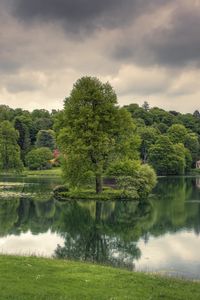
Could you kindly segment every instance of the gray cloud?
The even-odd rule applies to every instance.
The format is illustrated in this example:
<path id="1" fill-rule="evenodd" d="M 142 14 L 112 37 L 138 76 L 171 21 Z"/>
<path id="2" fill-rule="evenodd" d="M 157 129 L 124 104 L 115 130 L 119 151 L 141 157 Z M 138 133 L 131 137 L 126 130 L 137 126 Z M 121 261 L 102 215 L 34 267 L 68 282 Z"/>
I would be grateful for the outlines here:
<path id="1" fill-rule="evenodd" d="M 199 62 L 200 56 L 200 37 L 199 33 L 200 23 L 200 7 L 195 0 L 191 0 L 190 6 L 187 1 L 157 0 L 148 1 L 144 0 L 58 0 L 15 0 L 12 6 L 14 15 L 25 23 L 30 25 L 44 23 L 58 23 L 64 27 L 68 39 L 75 37 L 77 33 L 81 33 L 83 37 L 88 37 L 88 33 L 104 28 L 105 30 L 116 29 L 121 31 L 118 40 L 111 40 L 112 51 L 110 51 L 110 59 L 117 60 L 128 63 L 136 63 L 140 65 L 150 65 L 155 64 L 164 65 L 168 65 L 172 67 L 183 66 Z M 150 15 L 158 11 L 158 15 L 154 17 L 159 19 L 160 11 L 164 11 L 171 6 L 170 18 L 165 25 L 165 21 L 149 30 L 154 20 L 150 19 Z M 132 31 L 133 27 L 143 15 L 143 22 L 137 27 L 137 31 Z"/>
<path id="2" fill-rule="evenodd" d="M 178 99 L 184 99 L 185 107 L 189 96 L 191 100 L 187 105 L 187 110 L 192 103 L 196 109 L 200 95 L 199 86 L 200 72 L 198 68 L 200 60 L 200 37 L 199 33 L 200 23 L 200 0 L 191 0 L 189 4 L 187 0 L 106 0 L 99 1 L 93 0 L 0 0 L 0 103 L 6 103 L 12 106 L 35 107 L 62 107 L 62 100 L 70 92 L 73 82 L 78 78 L 84 75 L 96 76 L 105 81 L 110 81 L 120 97 L 122 105 L 138 97 L 143 101 L 147 96 L 155 98 L 155 105 L 167 105 L 175 109 Z"/>
<path id="3" fill-rule="evenodd" d="M 128 62 L 134 62 L 140 65 L 162 65 L 170 67 L 184 67 L 189 65 L 192 66 L 199 66 L 200 60 L 200 37 L 199 33 L 200 23 L 200 5 L 194 5 L 194 1 L 189 6 L 183 2 L 175 1 L 169 18 L 166 23 L 164 22 L 155 27 L 150 30 L 141 29 L 141 35 L 135 34 L 128 30 L 120 42 L 113 49 L 112 55 L 117 59 Z M 151 20 L 147 18 L 147 22 L 151 22 Z M 149 27 L 151 28 L 151 23 L 149 23 Z"/>
<path id="4" fill-rule="evenodd" d="M 151 1 L 141 0 L 68 0 L 16 0 L 13 6 L 13 11 L 16 16 L 27 22 L 38 20 L 43 21 L 58 22 L 62 23 L 68 32 L 92 31 L 98 28 L 119 27 L 123 26 L 129 22 L 132 21 L 140 15 L 155 8 L 165 3 L 165 0 L 153 0 Z M 173 0 L 169 0 L 170 3 Z"/>
<path id="5" fill-rule="evenodd" d="M 182 8 L 178 7 L 174 12 L 170 29 L 156 30 L 154 37 L 151 41 L 152 42 L 148 41 L 149 45 L 149 49 L 154 53 L 154 58 L 158 63 L 182 66 L 189 64 L 195 64 L 200 62 L 200 36 L 199 32 L 200 24 L 200 7 L 187 8 L 183 7 Z"/>

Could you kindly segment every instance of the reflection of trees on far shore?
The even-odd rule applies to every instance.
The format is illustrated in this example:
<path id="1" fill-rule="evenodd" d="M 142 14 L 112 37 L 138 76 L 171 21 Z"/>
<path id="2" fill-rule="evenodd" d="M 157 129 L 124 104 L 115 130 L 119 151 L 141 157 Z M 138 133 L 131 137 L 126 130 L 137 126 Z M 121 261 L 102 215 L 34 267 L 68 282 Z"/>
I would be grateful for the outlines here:
<path id="1" fill-rule="evenodd" d="M 168 232 L 175 232 L 182 229 L 193 230 L 198 234 L 200 233 L 200 190 L 196 186 L 196 178 L 174 177 L 161 178 L 155 190 L 154 198 L 152 202 L 156 212 L 156 220 L 154 225 L 150 231 L 152 235 L 158 236 L 164 234 Z"/>
<path id="2" fill-rule="evenodd" d="M 23 194 L 17 197 L 8 197 L 0 199 L 0 235 L 1 237 L 13 234 L 18 235 L 30 231 L 34 234 L 44 233 L 50 230 L 59 234 L 64 238 L 64 247 L 57 246 L 55 253 L 55 257 L 84 260 L 128 268 L 132 269 L 134 267 L 133 262 L 140 257 L 141 253 L 138 247 L 138 241 L 142 238 L 147 243 L 150 236 L 160 236 L 167 233 L 173 233 L 183 229 L 192 230 L 199 234 L 200 230 L 200 191 L 196 186 L 196 178 L 173 178 L 161 178 L 155 190 L 150 202 L 141 204 L 137 202 L 112 202 L 78 201 L 61 203 L 54 200 L 50 194 L 36 193 L 36 199 Z"/>

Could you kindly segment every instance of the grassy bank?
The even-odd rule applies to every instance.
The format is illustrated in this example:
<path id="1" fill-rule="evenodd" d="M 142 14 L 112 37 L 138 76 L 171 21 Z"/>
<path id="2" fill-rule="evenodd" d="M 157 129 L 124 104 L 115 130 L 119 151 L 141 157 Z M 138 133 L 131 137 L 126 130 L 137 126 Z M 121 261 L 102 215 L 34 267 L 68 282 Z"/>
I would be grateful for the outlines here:
<path id="1" fill-rule="evenodd" d="M 45 170 L 31 170 L 33 171 L 25 169 L 22 174 L 26 176 L 61 176 L 62 174 L 61 168 L 51 168 L 53 169 Z"/>
<path id="2" fill-rule="evenodd" d="M 24 176 L 61 176 L 62 174 L 61 168 L 57 167 L 59 168 L 54 168 L 47 170 L 29 170 L 25 168 L 22 172 L 23 173 L 16 173 L 12 171 L 5 172 L 1 172 L 0 175 L 5 176 L 15 175 Z"/>
<path id="3" fill-rule="evenodd" d="M 83 190 L 79 189 L 71 191 L 63 192 L 56 191 L 55 194 L 54 192 L 56 198 L 61 201 L 74 200 L 87 200 L 108 201 L 115 201 L 120 200 L 133 201 L 133 200 L 137 201 L 139 200 L 139 196 L 136 191 L 128 191 L 118 190 L 110 188 L 106 188 L 102 193 L 98 194 L 96 194 L 95 190 L 91 189 L 86 190 L 88 189 Z"/>
<path id="4" fill-rule="evenodd" d="M 33 258 L 0 256 L 0 271 L 1 269 L 0 284 L 1 290 L 0 299 L 26 300 L 33 299 L 47 300 L 80 299 L 93 299 L 98 300 L 108 299 L 155 300 L 159 299 L 180 300 L 192 299 L 194 300 L 199 299 L 200 291 L 200 283 L 189 282 L 176 279 L 172 279 L 151 275 L 147 275 L 140 273 L 132 273 L 127 271 L 83 263 L 62 261 L 39 258 Z"/>

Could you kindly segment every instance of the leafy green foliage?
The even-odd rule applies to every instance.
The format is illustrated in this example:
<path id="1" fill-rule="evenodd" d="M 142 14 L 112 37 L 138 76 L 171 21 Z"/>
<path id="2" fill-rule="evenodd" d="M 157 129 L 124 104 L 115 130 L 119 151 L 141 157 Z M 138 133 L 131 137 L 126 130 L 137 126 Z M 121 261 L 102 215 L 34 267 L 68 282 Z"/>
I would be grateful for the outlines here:
<path id="1" fill-rule="evenodd" d="M 34 149 L 27 154 L 26 159 L 26 164 L 29 168 L 31 170 L 37 170 L 50 169 L 52 166 L 50 162 L 50 161 L 52 158 L 53 157 L 52 152 L 49 148 L 41 147 L 43 148 Z"/>
<path id="2" fill-rule="evenodd" d="M 107 173 L 108 176 L 116 177 L 125 176 L 129 176 L 134 177 L 139 169 L 141 164 L 139 160 L 123 159 L 125 160 L 118 160 L 113 162 L 109 167 Z"/>
<path id="3" fill-rule="evenodd" d="M 170 140 L 168 136 L 162 136 L 156 141 L 155 145 L 152 146 L 149 151 L 149 161 L 155 169 L 159 175 L 180 175 L 184 174 L 186 165 L 185 159 L 185 155 L 183 150 L 182 147 L 180 152 L 180 147 L 176 147 Z"/>
<path id="4" fill-rule="evenodd" d="M 153 168 L 148 165 L 143 165 L 138 161 L 130 160 L 127 159 L 123 161 L 117 161 L 113 163 L 110 167 L 108 171 L 108 175 L 111 176 L 115 177 L 117 181 L 117 186 L 121 189 L 125 191 L 134 191 L 139 195 L 140 199 L 145 198 L 146 198 L 156 184 L 157 180 L 156 179 L 156 175 L 153 169 Z"/>
<path id="5" fill-rule="evenodd" d="M 18 143 L 20 147 L 21 151 L 21 157 L 24 162 L 25 158 L 25 157 L 28 152 L 30 149 L 31 141 L 30 136 L 30 132 L 29 127 L 27 123 L 31 122 L 31 120 L 26 118 L 25 116 L 17 116 L 14 120 L 14 126 L 17 131 L 18 129 L 19 134 Z"/>
<path id="6" fill-rule="evenodd" d="M 46 147 L 52 149 L 50 150 L 54 150 L 55 148 L 55 134 L 53 130 L 40 130 L 37 135 L 36 144 L 36 145 L 38 148 L 42 147 Z"/>
<path id="7" fill-rule="evenodd" d="M 175 124 L 173 125 L 168 129 L 167 133 L 171 141 L 175 144 L 180 143 L 184 144 L 186 139 L 187 134 L 187 130 L 184 125 L 179 124 Z"/>
<path id="8" fill-rule="evenodd" d="M 69 161 L 67 164 L 66 173 L 72 174 L 74 167 L 70 162 L 76 160 L 81 163 L 80 168 L 80 173 L 88 171 L 93 173 L 96 178 L 96 189 L 97 193 L 102 192 L 102 176 L 110 163 L 112 161 L 118 157 L 126 155 L 137 156 L 136 148 L 138 147 L 139 139 L 135 133 L 135 126 L 129 113 L 126 110 L 117 108 L 117 97 L 111 86 L 107 83 L 101 83 L 97 78 L 83 77 L 76 82 L 71 93 L 70 97 L 66 99 L 64 113 L 61 117 L 63 121 L 62 128 L 59 132 L 58 139 L 58 143 L 65 159 Z M 69 170 L 70 166 L 73 169 Z"/>
<path id="9" fill-rule="evenodd" d="M 192 164 L 194 168 L 196 164 L 197 159 L 198 161 L 199 155 L 199 151 L 200 147 L 199 140 L 197 134 L 190 132 L 192 133 L 188 133 L 185 138 L 185 142 L 184 144 L 185 146 L 189 151 L 191 155 L 192 159 Z"/>
<path id="10" fill-rule="evenodd" d="M 93 189 L 76 189 L 71 191 L 58 193 L 56 199 L 65 201 L 68 200 L 87 200 L 110 201 L 126 201 L 131 200 L 129 201 L 139 200 L 139 196 L 137 192 L 138 191 L 133 190 L 123 189 L 116 189 L 118 190 L 112 189 L 107 189 L 103 190 L 101 194 L 96 194 Z"/>
<path id="11" fill-rule="evenodd" d="M 131 104 L 125 107 L 131 113 L 138 128 L 137 130 L 142 140 L 140 150 L 141 157 L 144 162 L 150 162 L 154 161 L 153 164 L 157 171 L 163 175 L 174 174 L 183 174 L 191 169 L 191 167 L 195 167 L 196 161 L 200 159 L 200 123 L 199 112 L 197 111 L 193 114 L 183 114 L 173 111 L 168 112 L 156 107 L 152 108 L 139 107 L 137 104 Z M 153 148 L 154 152 L 153 157 L 149 158 L 149 150 L 158 142 L 159 144 L 159 138 L 160 134 L 168 135 L 169 140 L 165 141 L 170 142 L 174 145 L 172 153 L 177 152 L 180 150 L 182 158 L 178 158 L 177 164 L 175 156 L 172 163 L 169 158 L 161 162 L 161 158 L 158 157 L 159 162 L 156 163 L 156 149 L 158 150 L 157 146 Z M 178 144 L 184 144 L 185 150 L 181 152 L 181 148 L 176 146 Z M 170 144 L 165 146 L 163 145 L 164 148 L 170 148 L 172 145 Z M 152 127 L 158 132 L 153 133 Z"/>
<path id="12" fill-rule="evenodd" d="M 14 128 L 9 121 L 3 121 L 0 126 L 0 169 L 6 171 L 10 170 L 14 170 L 18 172 L 22 171 L 23 167 L 23 164 L 20 158 L 20 149 L 17 143 L 18 137 L 19 137 L 18 132 Z"/>
<path id="13" fill-rule="evenodd" d="M 141 144 L 140 149 L 142 161 L 145 162 L 143 163 L 147 162 L 148 158 L 149 150 L 152 145 L 155 144 L 155 143 L 158 138 L 160 134 L 159 130 L 153 127 L 149 127 L 145 126 L 147 127 L 139 127 L 138 132 L 140 136 L 141 140 Z"/>

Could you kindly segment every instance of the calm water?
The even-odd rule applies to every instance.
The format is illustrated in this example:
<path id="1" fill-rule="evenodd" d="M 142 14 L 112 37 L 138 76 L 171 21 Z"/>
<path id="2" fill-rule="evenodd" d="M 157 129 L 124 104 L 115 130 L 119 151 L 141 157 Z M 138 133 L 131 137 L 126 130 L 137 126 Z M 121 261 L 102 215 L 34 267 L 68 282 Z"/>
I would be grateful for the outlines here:
<path id="1" fill-rule="evenodd" d="M 131 270 L 141 270 L 200 279 L 200 178 L 161 178 L 154 192 L 150 204 L 139 205 L 133 202 L 77 202 L 59 203 L 53 199 L 52 190 L 59 183 L 59 179 L 47 177 L 28 178 L 18 177 L 0 177 L 0 252 L 4 253 L 25 254 L 33 254 L 81 260 L 87 260 L 119 267 L 127 268 Z"/>

